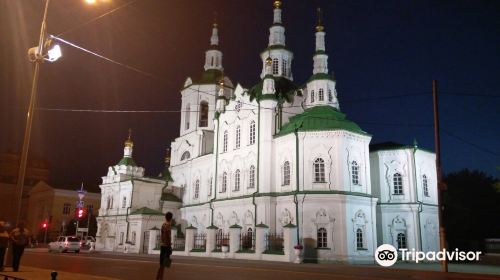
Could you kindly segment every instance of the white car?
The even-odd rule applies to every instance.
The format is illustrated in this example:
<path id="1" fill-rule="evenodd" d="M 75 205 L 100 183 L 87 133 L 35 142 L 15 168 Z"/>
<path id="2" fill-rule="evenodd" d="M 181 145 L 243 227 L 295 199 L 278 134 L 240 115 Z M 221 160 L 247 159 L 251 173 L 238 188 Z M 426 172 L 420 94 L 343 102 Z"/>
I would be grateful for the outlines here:
<path id="1" fill-rule="evenodd" d="M 48 248 L 49 252 L 55 251 L 60 252 L 65 252 L 72 251 L 76 253 L 79 253 L 81 247 L 79 238 L 74 236 L 59 236 L 56 241 L 52 242 L 49 243 Z"/>

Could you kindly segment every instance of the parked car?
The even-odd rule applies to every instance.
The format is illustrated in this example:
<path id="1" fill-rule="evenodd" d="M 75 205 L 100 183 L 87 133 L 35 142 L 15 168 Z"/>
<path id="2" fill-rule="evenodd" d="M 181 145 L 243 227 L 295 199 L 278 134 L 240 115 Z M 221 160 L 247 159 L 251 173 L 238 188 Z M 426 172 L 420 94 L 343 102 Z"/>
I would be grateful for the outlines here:
<path id="1" fill-rule="evenodd" d="M 92 236 L 86 236 L 82 238 L 80 242 L 81 246 L 81 247 L 86 246 L 91 246 L 91 242 L 95 242 L 96 241 L 94 237 Z"/>
<path id="2" fill-rule="evenodd" d="M 74 236 L 60 236 L 54 242 L 50 242 L 48 248 L 49 252 L 55 251 L 60 252 L 65 252 L 72 251 L 76 253 L 79 253 L 81 247 L 79 238 Z"/>

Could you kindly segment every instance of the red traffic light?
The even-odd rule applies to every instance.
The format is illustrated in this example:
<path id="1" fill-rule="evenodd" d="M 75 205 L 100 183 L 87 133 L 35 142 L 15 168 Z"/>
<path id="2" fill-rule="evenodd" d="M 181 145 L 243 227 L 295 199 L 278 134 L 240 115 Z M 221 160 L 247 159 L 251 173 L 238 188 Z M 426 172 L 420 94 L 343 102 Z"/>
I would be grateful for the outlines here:
<path id="1" fill-rule="evenodd" d="M 42 229 L 43 227 L 44 229 L 48 227 L 46 226 L 48 226 L 46 222 L 45 221 L 42 225 Z"/>
<path id="2" fill-rule="evenodd" d="M 84 210 L 83 209 L 79 209 L 78 212 L 78 218 L 82 218 L 84 213 Z"/>

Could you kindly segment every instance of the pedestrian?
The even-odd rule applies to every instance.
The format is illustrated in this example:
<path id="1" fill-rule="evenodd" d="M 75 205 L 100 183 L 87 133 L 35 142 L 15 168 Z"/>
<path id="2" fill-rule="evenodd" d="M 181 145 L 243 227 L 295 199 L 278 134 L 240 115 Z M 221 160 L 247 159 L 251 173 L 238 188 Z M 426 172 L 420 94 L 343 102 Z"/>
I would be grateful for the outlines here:
<path id="1" fill-rule="evenodd" d="M 4 258 L 6 250 L 7 250 L 9 238 L 9 235 L 5 227 L 5 223 L 4 221 L 0 221 L 0 271 L 3 271 L 4 269 Z"/>
<path id="2" fill-rule="evenodd" d="M 172 253 L 171 240 L 171 226 L 172 216 L 173 216 L 171 212 L 167 212 L 165 215 L 165 221 L 162 226 L 161 231 L 161 235 L 160 262 L 160 266 L 157 273 L 156 280 L 162 280 L 164 273 L 164 267 L 170 267 L 171 263 L 170 257 Z"/>
<path id="3" fill-rule="evenodd" d="M 20 260 L 22 255 L 24 251 L 25 246 L 29 243 L 29 232 L 24 226 L 24 222 L 20 221 L 16 228 L 12 230 L 10 234 L 10 238 L 12 242 L 12 247 L 13 267 L 13 271 L 15 272 L 19 271 Z"/>

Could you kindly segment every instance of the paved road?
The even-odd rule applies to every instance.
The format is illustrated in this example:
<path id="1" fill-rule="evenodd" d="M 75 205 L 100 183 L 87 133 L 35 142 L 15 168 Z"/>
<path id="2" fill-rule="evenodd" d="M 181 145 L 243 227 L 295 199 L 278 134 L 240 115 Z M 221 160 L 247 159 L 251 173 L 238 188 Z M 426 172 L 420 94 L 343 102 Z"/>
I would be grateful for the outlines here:
<path id="1" fill-rule="evenodd" d="M 284 279 L 289 280 L 316 279 L 314 280 L 333 279 L 416 279 L 499 279 L 500 277 L 492 275 L 467 274 L 453 273 L 444 274 L 439 272 L 409 270 L 403 269 L 390 269 L 377 267 L 330 264 L 296 264 L 239 260 L 212 259 L 179 257 L 176 256 L 171 269 L 167 271 L 165 279 L 202 280 L 246 280 L 255 279 L 264 280 L 268 279 L 275 280 Z M 158 266 L 157 257 L 136 255 L 96 254 L 82 253 L 78 254 L 70 253 L 49 253 L 41 251 L 26 251 L 22 261 L 22 265 L 67 272 L 87 274 L 122 279 L 155 279 L 155 273 Z"/>

